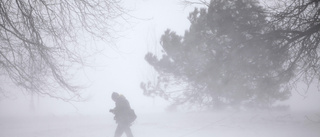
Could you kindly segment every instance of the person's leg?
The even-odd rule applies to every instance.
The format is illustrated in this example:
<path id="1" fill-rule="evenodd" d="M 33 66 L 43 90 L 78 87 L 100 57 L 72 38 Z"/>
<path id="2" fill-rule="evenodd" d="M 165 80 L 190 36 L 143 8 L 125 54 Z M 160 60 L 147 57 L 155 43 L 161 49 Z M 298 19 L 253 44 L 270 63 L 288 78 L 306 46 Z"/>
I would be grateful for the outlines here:
<path id="1" fill-rule="evenodd" d="M 121 136 L 123 133 L 125 131 L 123 126 L 119 124 L 118 125 L 116 129 L 114 137 L 121 137 Z"/>
<path id="2" fill-rule="evenodd" d="M 126 125 L 124 131 L 126 133 L 127 137 L 133 137 L 132 130 L 131 132 L 130 125 Z"/>

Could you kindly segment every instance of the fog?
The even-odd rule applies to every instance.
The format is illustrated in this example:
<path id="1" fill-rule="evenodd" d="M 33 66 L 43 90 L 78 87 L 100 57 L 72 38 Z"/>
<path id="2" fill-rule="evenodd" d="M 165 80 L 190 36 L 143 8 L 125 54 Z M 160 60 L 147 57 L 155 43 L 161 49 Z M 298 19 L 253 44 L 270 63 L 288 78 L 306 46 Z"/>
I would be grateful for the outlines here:
<path id="1" fill-rule="evenodd" d="M 116 92 L 121 93 L 127 98 L 138 117 L 132 127 L 133 135 L 137 137 L 210 137 L 214 136 L 233 137 L 266 137 L 270 136 L 277 137 L 299 137 L 303 136 L 312 137 L 320 137 L 320 92 L 317 90 L 316 85 L 312 85 L 308 92 L 305 92 L 306 86 L 302 84 L 297 86 L 296 90 L 292 92 L 292 97 L 288 100 L 278 103 L 290 106 L 288 110 L 262 110 L 258 111 L 237 109 L 229 109 L 222 111 L 200 111 L 190 110 L 183 108 L 172 111 L 168 111 L 169 102 L 159 97 L 149 97 L 145 96 L 140 88 L 140 82 L 144 81 L 151 78 L 155 72 L 144 59 L 145 54 L 150 51 L 154 52 L 158 50 L 155 46 L 159 46 L 159 40 L 161 36 L 167 28 L 174 29 L 177 33 L 182 35 L 190 24 L 187 18 L 188 14 L 193 10 L 193 7 L 186 7 L 180 4 L 178 0 L 134 0 L 136 1 L 125 2 L 125 5 L 133 10 L 129 13 L 136 17 L 129 20 L 129 24 L 126 30 L 121 33 L 122 37 L 117 40 L 117 48 L 107 48 L 102 55 L 99 54 L 93 59 L 95 64 L 93 68 L 90 67 L 82 69 L 85 74 L 80 74 L 76 77 L 79 82 L 85 83 L 86 88 L 82 90 L 82 95 L 85 101 L 79 102 L 68 102 L 44 96 L 34 95 L 32 96 L 13 87 L 11 88 L 11 92 L 7 98 L 0 101 L 0 137 L 36 137 L 40 136 L 51 137 L 84 137 L 88 136 L 105 137 L 109 137 L 113 136 L 117 125 L 113 119 L 113 115 L 109 111 L 115 105 L 111 98 L 111 93 Z"/>

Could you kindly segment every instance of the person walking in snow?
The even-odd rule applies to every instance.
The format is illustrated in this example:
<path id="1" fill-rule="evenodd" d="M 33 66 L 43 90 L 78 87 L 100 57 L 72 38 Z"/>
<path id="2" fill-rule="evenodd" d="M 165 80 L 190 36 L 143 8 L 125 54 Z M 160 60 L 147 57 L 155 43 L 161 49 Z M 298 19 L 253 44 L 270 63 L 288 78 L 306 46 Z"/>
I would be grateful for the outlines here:
<path id="1" fill-rule="evenodd" d="M 130 127 L 132 123 L 136 118 L 136 115 L 133 109 L 131 109 L 130 105 L 127 99 L 122 95 L 116 92 L 113 92 L 111 97 L 112 99 L 115 103 L 115 107 L 114 109 L 110 109 L 110 112 L 114 114 L 114 119 L 118 125 L 117 126 L 114 137 L 121 137 L 123 133 L 126 133 L 127 137 L 133 137 Z"/>

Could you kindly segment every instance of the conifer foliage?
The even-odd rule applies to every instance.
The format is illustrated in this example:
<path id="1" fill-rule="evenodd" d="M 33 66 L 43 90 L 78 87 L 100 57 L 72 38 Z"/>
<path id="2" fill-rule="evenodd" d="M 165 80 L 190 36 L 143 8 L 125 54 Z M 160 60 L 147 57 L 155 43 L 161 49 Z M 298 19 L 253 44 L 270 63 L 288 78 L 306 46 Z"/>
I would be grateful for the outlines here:
<path id="1" fill-rule="evenodd" d="M 161 45 L 163 50 L 161 58 L 151 53 L 147 53 L 145 57 L 146 61 L 158 72 L 157 81 L 142 82 L 141 87 L 146 95 L 157 95 L 163 97 L 172 101 L 176 104 L 182 104 L 186 103 L 202 105 L 209 108 L 232 106 L 269 107 L 276 101 L 287 99 L 290 95 L 289 89 L 285 86 L 293 74 L 287 70 L 286 62 L 289 54 L 288 50 L 283 49 L 278 43 L 280 38 L 267 35 L 273 28 L 267 21 L 267 16 L 264 9 L 254 0 L 212 0 L 208 8 L 196 9 L 189 14 L 190 27 L 183 36 L 179 36 L 175 32 L 168 29 L 164 33 L 161 38 Z"/>

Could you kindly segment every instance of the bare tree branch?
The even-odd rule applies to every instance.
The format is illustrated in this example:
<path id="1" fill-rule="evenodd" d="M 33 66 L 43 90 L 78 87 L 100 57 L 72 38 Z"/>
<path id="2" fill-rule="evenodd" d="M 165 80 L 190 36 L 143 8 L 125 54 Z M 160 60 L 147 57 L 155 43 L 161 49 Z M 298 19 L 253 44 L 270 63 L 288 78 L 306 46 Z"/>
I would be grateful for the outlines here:
<path id="1" fill-rule="evenodd" d="M 276 26 L 275 30 L 270 32 L 278 36 L 287 37 L 280 42 L 280 43 L 284 49 L 288 49 L 290 51 L 291 57 L 288 61 L 288 70 L 294 70 L 296 75 L 296 79 L 300 79 L 306 82 L 307 85 L 309 85 L 315 80 L 320 78 L 320 71 L 319 73 L 320 64 L 319 60 L 320 56 L 319 46 L 320 42 L 320 8 L 318 4 L 319 0 L 287 0 L 280 3 L 276 3 L 277 7 L 270 8 L 270 13 L 271 17 L 270 24 Z M 298 80 L 292 80 L 295 81 L 300 81 Z"/>
<path id="2" fill-rule="evenodd" d="M 70 83 L 73 74 L 69 74 L 71 69 L 76 65 L 85 65 L 84 57 L 89 55 L 95 52 L 89 52 L 87 49 L 94 51 L 95 46 L 85 46 L 85 40 L 93 38 L 98 38 L 109 43 L 114 38 L 117 31 L 114 27 L 116 18 L 122 16 L 125 11 L 120 5 L 121 0 L 34 0 L 0 0 L 0 72 L 2 76 L 9 77 L 14 84 L 27 90 L 27 91 L 65 100 L 79 98 L 79 87 Z"/>

